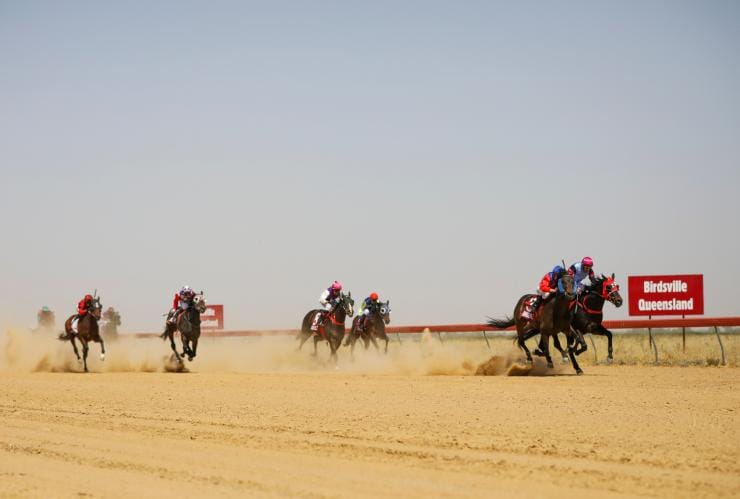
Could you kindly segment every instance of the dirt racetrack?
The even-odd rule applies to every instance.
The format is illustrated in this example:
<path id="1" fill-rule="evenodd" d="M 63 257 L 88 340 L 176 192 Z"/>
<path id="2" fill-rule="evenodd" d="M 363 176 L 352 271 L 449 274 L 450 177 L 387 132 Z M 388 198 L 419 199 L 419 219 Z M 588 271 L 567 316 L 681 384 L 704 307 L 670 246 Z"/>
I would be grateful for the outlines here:
<path id="1" fill-rule="evenodd" d="M 92 364 L 93 373 L 60 372 L 47 357 L 28 368 L 19 364 L 0 368 L 0 496 L 71 497 L 159 496 L 359 497 L 592 497 L 596 496 L 725 497 L 740 496 L 740 368 L 707 367 L 590 366 L 580 378 L 561 366 L 553 376 L 473 376 L 446 369 L 439 357 L 427 371 L 367 367 L 351 369 L 348 363 L 335 370 L 302 354 L 305 363 L 291 369 L 265 367 L 242 371 L 212 365 L 216 347 L 203 345 L 201 364 L 192 363 L 190 373 L 175 374 L 149 368 L 152 360 L 110 359 Z M 402 366 L 421 360 L 408 355 Z"/>

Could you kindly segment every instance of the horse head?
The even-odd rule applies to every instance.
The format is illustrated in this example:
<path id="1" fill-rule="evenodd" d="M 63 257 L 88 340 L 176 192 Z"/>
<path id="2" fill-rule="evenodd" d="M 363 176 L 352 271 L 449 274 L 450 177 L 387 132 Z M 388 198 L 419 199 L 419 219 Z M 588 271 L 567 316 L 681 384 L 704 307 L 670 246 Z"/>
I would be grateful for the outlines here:
<path id="1" fill-rule="evenodd" d="M 379 307 L 378 309 L 379 313 L 383 320 L 386 325 L 390 323 L 390 314 L 391 310 L 389 304 L 389 300 L 384 303 L 381 302 Z"/>
<path id="2" fill-rule="evenodd" d="M 339 310 L 343 311 L 346 316 L 351 317 L 354 315 L 354 300 L 351 296 L 351 292 L 348 292 L 348 294 L 341 293 L 338 305 Z"/>
<path id="3" fill-rule="evenodd" d="M 206 310 L 206 301 L 204 297 L 202 290 L 201 293 L 197 295 L 193 298 L 193 305 L 196 310 L 201 314 L 205 312 Z"/>
<path id="4" fill-rule="evenodd" d="M 619 285 L 615 283 L 615 276 L 613 272 L 610 276 L 605 276 L 603 273 L 600 280 L 601 286 L 600 293 L 601 297 L 615 305 L 618 309 L 623 304 L 623 300 L 619 292 Z"/>
<path id="5" fill-rule="evenodd" d="M 560 279 L 558 289 L 559 289 L 558 293 L 563 295 L 569 300 L 575 299 L 574 284 L 574 277 L 566 272 Z"/>
<path id="6" fill-rule="evenodd" d="M 101 303 L 100 297 L 95 297 L 89 309 L 89 313 L 97 320 L 100 320 L 103 307 Z"/>

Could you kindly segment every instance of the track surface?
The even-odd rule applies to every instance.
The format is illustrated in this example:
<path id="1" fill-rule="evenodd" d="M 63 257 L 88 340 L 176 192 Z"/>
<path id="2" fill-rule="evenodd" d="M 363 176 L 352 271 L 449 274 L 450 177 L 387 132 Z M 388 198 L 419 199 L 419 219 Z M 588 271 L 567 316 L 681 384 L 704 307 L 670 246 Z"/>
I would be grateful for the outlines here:
<path id="1" fill-rule="evenodd" d="M 256 374 L 211 372 L 179 374 L 132 372 L 87 374 L 0 372 L 0 495 L 56 497 L 113 496 L 278 496 L 327 497 L 348 496 L 459 497 L 616 496 L 712 497 L 740 495 L 740 369 L 731 368 L 591 366 L 586 376 L 503 377 L 367 375 L 329 372 Z"/>

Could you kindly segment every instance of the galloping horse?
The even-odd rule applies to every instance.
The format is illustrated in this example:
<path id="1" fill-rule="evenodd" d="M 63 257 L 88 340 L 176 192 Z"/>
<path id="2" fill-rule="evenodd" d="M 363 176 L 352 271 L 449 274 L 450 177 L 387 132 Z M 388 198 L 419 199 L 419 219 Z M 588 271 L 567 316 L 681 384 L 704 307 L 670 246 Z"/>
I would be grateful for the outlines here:
<path id="1" fill-rule="evenodd" d="M 612 333 L 602 325 L 604 302 L 608 301 L 618 308 L 624 303 L 619 291 L 619 286 L 614 281 L 615 277 L 613 273 L 609 278 L 603 274 L 597 278 L 588 286 L 584 287 L 583 292 L 578 296 L 576 311 L 572 319 L 571 325 L 581 335 L 588 333 L 606 336 L 608 341 L 608 352 L 607 363 L 613 362 Z"/>
<path id="2" fill-rule="evenodd" d="M 309 311 L 304 317 L 302 323 L 301 331 L 297 337 L 301 340 L 298 349 L 299 351 L 303 345 L 310 337 L 314 336 L 314 351 L 312 355 L 317 355 L 317 343 L 322 339 L 328 341 L 331 351 L 330 358 L 337 362 L 337 351 L 345 334 L 345 321 L 347 316 L 352 317 L 354 313 L 353 307 L 354 303 L 350 293 L 347 294 L 341 293 L 336 305 L 333 310 L 325 320 L 325 324 L 319 326 L 318 331 L 315 332 L 310 329 L 315 315 L 322 312 L 322 310 L 316 309 Z"/>
<path id="3" fill-rule="evenodd" d="M 169 338 L 174 355 L 178 363 L 182 363 L 182 357 L 187 356 L 190 362 L 196 355 L 198 342 L 201 331 L 201 322 L 200 315 L 206 311 L 206 301 L 201 290 L 201 293 L 195 296 L 191 306 L 179 314 L 175 325 L 167 321 L 164 332 L 159 337 L 165 339 Z M 183 349 L 182 353 L 178 355 L 174 339 L 175 330 L 180 332 Z"/>
<path id="4" fill-rule="evenodd" d="M 385 346 L 384 353 L 387 353 L 389 340 L 385 330 L 385 326 L 390 323 L 390 311 L 389 300 L 384 303 L 380 303 L 373 307 L 368 315 L 364 329 L 360 330 L 358 327 L 358 323 L 361 317 L 357 317 L 353 320 L 351 330 L 347 336 L 344 345 L 351 345 L 351 352 L 354 353 L 355 344 L 358 339 L 362 338 L 366 351 L 371 341 L 379 352 L 379 347 L 376 338 L 379 338 L 385 341 Z"/>
<path id="5" fill-rule="evenodd" d="M 96 297 L 85 315 L 78 318 L 77 313 L 71 316 L 64 322 L 65 333 L 60 334 L 58 339 L 62 341 L 70 341 L 78 361 L 84 363 L 84 371 L 88 373 L 87 358 L 89 349 L 88 344 L 91 341 L 100 343 L 101 349 L 100 360 L 105 361 L 105 351 L 104 342 L 99 333 L 99 327 L 98 322 L 101 316 L 101 312 L 102 306 L 100 302 L 100 297 Z M 81 360 L 76 344 L 76 338 L 80 341 L 83 351 L 83 356 Z M 77 330 L 74 329 L 72 324 L 77 317 Z"/>
<path id="6" fill-rule="evenodd" d="M 521 297 L 517 302 L 512 317 L 505 319 L 489 319 L 488 325 L 501 329 L 516 325 L 518 346 L 525 351 L 527 359 L 532 364 L 533 359 L 525 341 L 539 333 L 543 337 L 540 346 L 550 368 L 554 367 L 549 352 L 549 337 L 557 338 L 557 332 L 564 332 L 568 338 L 568 353 L 574 368 L 579 375 L 583 373 L 577 362 L 574 349 L 576 342 L 570 329 L 571 315 L 571 306 L 575 297 L 573 290 L 574 280 L 571 275 L 565 274 L 559 279 L 562 286 L 558 286 L 558 291 L 555 296 L 541 305 L 533 318 L 526 318 L 522 316 L 522 309 L 534 295 L 528 294 Z"/>

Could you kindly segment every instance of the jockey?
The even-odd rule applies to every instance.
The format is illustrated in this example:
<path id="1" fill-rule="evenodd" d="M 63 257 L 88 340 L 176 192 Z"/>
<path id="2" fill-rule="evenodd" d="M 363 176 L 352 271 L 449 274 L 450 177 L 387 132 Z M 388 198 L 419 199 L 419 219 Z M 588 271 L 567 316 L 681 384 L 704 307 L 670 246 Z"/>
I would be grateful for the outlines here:
<path id="1" fill-rule="evenodd" d="M 78 303 L 78 319 L 80 319 L 86 314 L 93 303 L 93 296 L 87 293 L 82 300 Z"/>
<path id="2" fill-rule="evenodd" d="M 179 315 L 190 307 L 196 294 L 189 286 L 186 285 L 181 288 L 179 292 L 175 294 L 172 308 L 169 312 L 167 322 L 171 324 L 175 324 Z"/>
<path id="3" fill-rule="evenodd" d="M 327 289 L 322 292 L 319 301 L 323 309 L 315 315 L 311 328 L 312 331 L 317 331 L 319 326 L 323 324 L 326 317 L 332 312 L 338 301 L 342 288 L 342 284 L 338 281 L 334 281 Z"/>
<path id="4" fill-rule="evenodd" d="M 535 299 L 531 307 L 531 312 L 533 315 L 538 306 L 553 294 L 557 292 L 560 287 L 560 279 L 566 272 L 562 266 L 556 265 L 553 270 L 545 274 L 541 280 L 537 292 L 537 299 Z"/>
<path id="5" fill-rule="evenodd" d="M 568 273 L 574 277 L 574 289 L 578 294 L 582 291 L 584 286 L 583 281 L 588 277 L 589 282 L 593 282 L 594 275 L 593 266 L 593 258 L 586 256 L 579 262 L 575 263 L 568 268 Z"/>
<path id="6" fill-rule="evenodd" d="M 364 330 L 367 321 L 367 317 L 372 311 L 378 307 L 378 295 L 376 292 L 372 292 L 361 304 L 358 314 L 359 319 L 357 325 L 358 329 Z"/>

